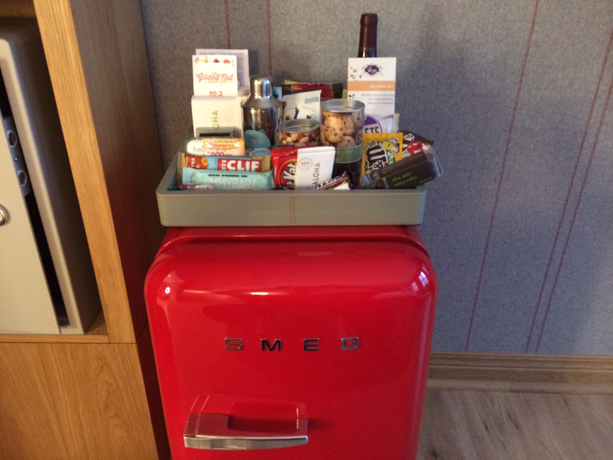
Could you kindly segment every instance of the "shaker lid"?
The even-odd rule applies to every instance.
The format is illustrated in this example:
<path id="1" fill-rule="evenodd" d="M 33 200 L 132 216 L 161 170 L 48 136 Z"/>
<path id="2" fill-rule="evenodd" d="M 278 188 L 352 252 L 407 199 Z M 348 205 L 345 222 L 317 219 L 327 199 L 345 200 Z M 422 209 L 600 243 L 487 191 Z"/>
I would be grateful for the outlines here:
<path id="1" fill-rule="evenodd" d="M 250 78 L 250 95 L 248 99 L 240 105 L 244 107 L 249 108 L 277 108 L 281 106 L 281 103 L 275 98 L 273 93 L 272 78 L 268 76 L 256 75 L 252 75 Z"/>

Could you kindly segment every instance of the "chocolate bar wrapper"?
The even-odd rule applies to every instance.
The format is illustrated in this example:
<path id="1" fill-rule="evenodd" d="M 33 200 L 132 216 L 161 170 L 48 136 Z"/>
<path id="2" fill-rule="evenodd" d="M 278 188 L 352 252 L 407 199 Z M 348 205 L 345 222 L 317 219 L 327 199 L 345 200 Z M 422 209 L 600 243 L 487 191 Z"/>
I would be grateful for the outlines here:
<path id="1" fill-rule="evenodd" d="M 401 132 L 403 136 L 403 145 L 402 156 L 403 158 L 416 153 L 422 152 L 432 147 L 435 142 L 430 140 L 411 132 L 406 130 L 402 130 Z"/>
<path id="2" fill-rule="evenodd" d="M 315 191 L 320 190 L 350 190 L 350 179 L 346 170 L 342 175 L 333 178 L 327 181 L 322 183 L 311 189 Z"/>
<path id="3" fill-rule="evenodd" d="M 331 179 L 335 157 L 335 147 L 323 146 L 321 147 L 306 147 L 298 149 L 296 166 L 295 187 L 296 190 L 309 189 L 318 184 Z"/>
<path id="4" fill-rule="evenodd" d="M 271 150 L 271 158 L 273 173 L 274 184 L 276 188 L 293 190 L 295 189 L 296 167 L 298 147 L 285 147 L 283 148 L 275 148 Z"/>
<path id="5" fill-rule="evenodd" d="M 396 162 L 379 169 L 373 171 L 368 175 L 363 178 L 362 187 L 367 188 L 401 189 L 413 188 L 432 180 L 442 175 L 442 169 L 435 153 L 433 149 L 429 149 L 425 152 L 421 152 L 411 155 Z"/>

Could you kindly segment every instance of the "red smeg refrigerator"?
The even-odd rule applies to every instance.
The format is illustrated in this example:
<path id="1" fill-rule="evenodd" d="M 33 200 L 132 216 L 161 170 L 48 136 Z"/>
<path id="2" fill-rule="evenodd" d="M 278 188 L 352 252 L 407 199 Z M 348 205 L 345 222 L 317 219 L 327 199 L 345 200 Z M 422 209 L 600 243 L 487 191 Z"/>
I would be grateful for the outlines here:
<path id="1" fill-rule="evenodd" d="M 431 343 L 438 281 L 416 227 L 351 227 L 170 228 L 147 277 L 145 291 L 156 362 L 173 460 L 302 459 L 401 460 L 416 457 Z"/>

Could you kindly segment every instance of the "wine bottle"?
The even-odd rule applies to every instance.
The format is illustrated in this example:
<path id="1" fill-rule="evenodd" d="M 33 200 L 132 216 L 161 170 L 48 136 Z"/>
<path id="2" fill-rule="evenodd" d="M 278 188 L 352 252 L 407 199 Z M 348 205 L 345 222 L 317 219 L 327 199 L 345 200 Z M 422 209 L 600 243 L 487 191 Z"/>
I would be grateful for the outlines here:
<path id="1" fill-rule="evenodd" d="M 378 19 L 377 14 L 371 13 L 365 13 L 361 15 L 360 24 L 360 31 L 359 48 L 357 57 L 363 58 L 364 57 L 376 57 L 377 37 L 377 23 Z"/>

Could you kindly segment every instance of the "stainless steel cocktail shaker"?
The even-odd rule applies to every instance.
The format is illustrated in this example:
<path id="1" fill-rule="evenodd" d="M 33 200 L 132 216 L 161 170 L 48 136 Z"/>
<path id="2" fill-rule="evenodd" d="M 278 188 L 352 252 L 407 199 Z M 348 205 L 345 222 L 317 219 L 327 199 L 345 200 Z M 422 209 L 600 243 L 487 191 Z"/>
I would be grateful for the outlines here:
<path id="1" fill-rule="evenodd" d="M 243 124 L 245 143 L 245 147 L 250 148 L 268 148 L 276 143 L 276 135 L 278 126 L 282 119 L 282 104 L 274 97 L 271 77 L 254 75 L 250 77 L 250 95 L 248 99 L 241 104 L 243 112 Z"/>

